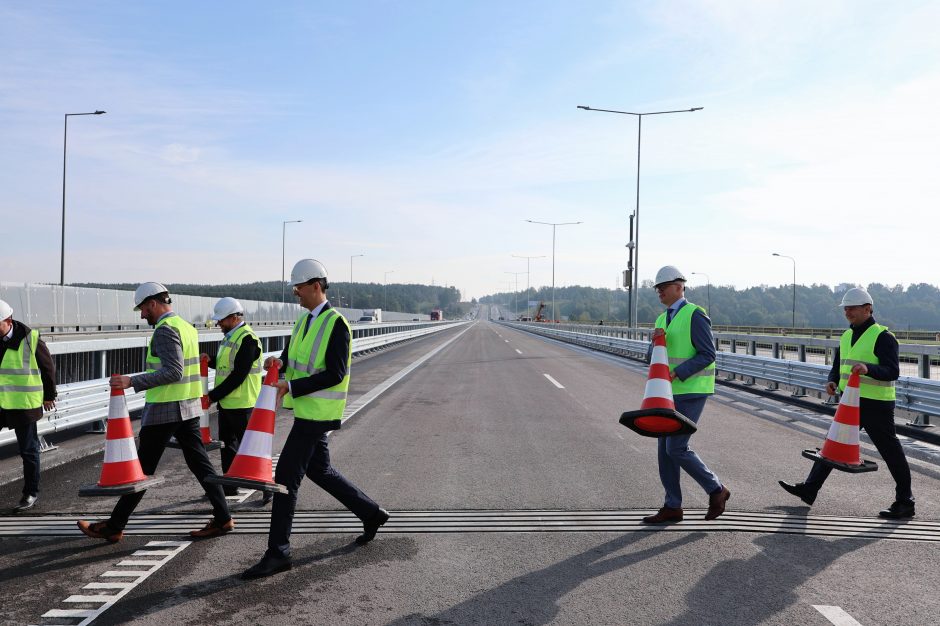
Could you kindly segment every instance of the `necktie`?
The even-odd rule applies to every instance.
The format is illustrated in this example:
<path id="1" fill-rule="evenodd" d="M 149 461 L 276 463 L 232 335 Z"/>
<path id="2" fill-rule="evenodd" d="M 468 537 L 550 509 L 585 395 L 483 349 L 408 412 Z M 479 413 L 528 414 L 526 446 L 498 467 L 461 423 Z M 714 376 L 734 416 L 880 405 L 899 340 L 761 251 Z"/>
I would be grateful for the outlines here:
<path id="1" fill-rule="evenodd" d="M 306 334 L 309 329 L 309 328 L 314 317 L 312 313 L 308 314 L 308 315 L 303 335 L 305 337 Z"/>

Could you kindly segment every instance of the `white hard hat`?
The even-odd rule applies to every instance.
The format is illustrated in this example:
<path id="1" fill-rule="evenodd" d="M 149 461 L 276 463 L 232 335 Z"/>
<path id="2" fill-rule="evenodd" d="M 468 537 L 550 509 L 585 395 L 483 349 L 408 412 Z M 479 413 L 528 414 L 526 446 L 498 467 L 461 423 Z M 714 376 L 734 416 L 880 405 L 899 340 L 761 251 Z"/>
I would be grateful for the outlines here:
<path id="1" fill-rule="evenodd" d="M 322 263 L 314 259 L 302 259 L 295 264 L 291 272 L 290 281 L 292 285 L 297 285 L 305 283 L 313 279 L 320 278 L 328 280 L 327 273 L 325 268 Z"/>
<path id="2" fill-rule="evenodd" d="M 861 288 L 851 288 L 844 295 L 840 307 L 855 306 L 867 304 L 871 305 L 873 304 L 873 300 L 870 294 L 865 290 Z"/>
<path id="3" fill-rule="evenodd" d="M 5 320 L 10 318 L 13 314 L 13 310 L 11 306 L 6 302 L 0 299 L 0 320 Z"/>
<path id="4" fill-rule="evenodd" d="M 661 268 L 656 274 L 654 286 L 658 286 L 662 284 L 677 281 L 681 281 L 685 282 L 687 280 L 680 270 L 674 266 L 667 265 Z"/>
<path id="5" fill-rule="evenodd" d="M 134 301 L 135 305 L 134 310 L 139 310 L 142 303 L 149 298 L 164 293 L 168 293 L 168 289 L 160 283 L 152 282 L 144 282 L 135 290 Z"/>
<path id="6" fill-rule="evenodd" d="M 213 314 L 211 319 L 215 321 L 219 321 L 233 314 L 244 314 L 244 309 L 239 301 L 231 297 L 223 297 L 215 304 Z"/>

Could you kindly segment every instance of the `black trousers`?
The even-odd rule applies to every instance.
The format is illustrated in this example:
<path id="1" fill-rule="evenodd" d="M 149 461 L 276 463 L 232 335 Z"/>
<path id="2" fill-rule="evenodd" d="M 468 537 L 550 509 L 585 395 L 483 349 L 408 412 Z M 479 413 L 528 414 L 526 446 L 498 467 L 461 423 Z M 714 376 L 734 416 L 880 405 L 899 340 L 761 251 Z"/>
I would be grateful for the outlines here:
<path id="1" fill-rule="evenodd" d="M 27 425 L 14 428 L 23 467 L 24 482 L 22 491 L 22 495 L 38 495 L 40 483 L 40 444 L 36 421 Z"/>
<path id="2" fill-rule="evenodd" d="M 377 504 L 331 466 L 328 445 L 328 427 L 313 420 L 295 419 L 278 461 L 274 481 L 287 487 L 288 494 L 274 494 L 267 552 L 273 556 L 290 557 L 290 545 L 289 541 L 299 488 L 305 475 L 316 484 L 335 498 L 361 520 L 369 520 L 379 511 Z"/>
<path id="3" fill-rule="evenodd" d="M 861 397 L 859 404 L 860 412 L 860 427 L 864 429 L 886 464 L 896 484 L 896 501 L 913 502 L 911 485 L 911 472 L 901 444 L 897 437 L 894 419 L 895 402 L 878 401 Z M 832 471 L 830 466 L 817 462 L 813 466 L 805 482 L 807 487 L 818 492 Z"/>
<path id="4" fill-rule="evenodd" d="M 236 455 L 248 423 L 252 408 L 227 409 L 220 406 L 218 411 L 219 431 L 219 439 L 225 444 L 220 453 L 223 474 L 227 473 Z"/>
<path id="5" fill-rule="evenodd" d="M 138 450 L 138 455 L 143 472 L 147 475 L 153 475 L 171 437 L 175 437 L 180 446 L 188 467 L 197 479 L 211 502 L 215 519 L 223 524 L 232 518 L 221 486 L 204 482 L 205 477 L 216 474 L 202 441 L 199 426 L 199 419 L 194 418 L 180 422 L 143 426 L 140 432 Z M 123 496 L 117 501 L 107 525 L 113 530 L 124 530 L 131 515 L 147 491 L 143 491 Z"/>

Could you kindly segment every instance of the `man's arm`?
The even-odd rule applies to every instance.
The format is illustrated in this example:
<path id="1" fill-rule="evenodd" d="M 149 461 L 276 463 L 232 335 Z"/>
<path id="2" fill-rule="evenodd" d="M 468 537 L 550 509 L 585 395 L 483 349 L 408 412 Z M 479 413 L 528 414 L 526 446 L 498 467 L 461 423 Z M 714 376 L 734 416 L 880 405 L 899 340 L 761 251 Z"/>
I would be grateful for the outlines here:
<path id="1" fill-rule="evenodd" d="M 349 329 L 342 321 L 337 320 L 330 336 L 325 355 L 325 368 L 322 372 L 306 377 L 295 379 L 290 382 L 291 395 L 298 397 L 335 386 L 341 382 L 346 376 L 349 351 L 351 347 Z"/>
<path id="2" fill-rule="evenodd" d="M 694 356 L 682 363 L 674 369 L 677 378 L 683 381 L 708 366 L 715 361 L 716 354 L 710 320 L 701 310 L 697 309 L 692 313 L 691 324 L 691 340 L 696 352 Z"/>
<path id="3" fill-rule="evenodd" d="M 45 343 L 40 339 L 36 348 L 36 357 L 43 386 L 43 400 L 44 404 L 55 400 L 57 395 L 56 386 L 56 372 L 54 360 L 51 355 Z"/>
<path id="4" fill-rule="evenodd" d="M 210 391 L 208 395 L 210 402 L 217 402 L 239 387 L 251 372 L 252 367 L 255 361 L 261 354 L 261 350 L 257 342 L 250 337 L 246 337 L 242 342 L 236 354 L 232 371 L 223 382 Z"/>
<path id="5" fill-rule="evenodd" d="M 131 385 L 137 392 L 159 386 L 179 382 L 183 377 L 183 351 L 180 336 L 172 327 L 165 324 L 154 331 L 151 347 L 153 354 L 160 359 L 161 367 L 154 372 L 141 374 L 130 378 Z"/>
<path id="6" fill-rule="evenodd" d="M 880 381 L 894 381 L 898 379 L 899 375 L 899 345 L 894 335 L 887 331 L 881 333 L 876 340 L 874 348 L 874 354 L 879 359 L 879 364 L 866 364 L 868 369 L 867 376 Z"/>

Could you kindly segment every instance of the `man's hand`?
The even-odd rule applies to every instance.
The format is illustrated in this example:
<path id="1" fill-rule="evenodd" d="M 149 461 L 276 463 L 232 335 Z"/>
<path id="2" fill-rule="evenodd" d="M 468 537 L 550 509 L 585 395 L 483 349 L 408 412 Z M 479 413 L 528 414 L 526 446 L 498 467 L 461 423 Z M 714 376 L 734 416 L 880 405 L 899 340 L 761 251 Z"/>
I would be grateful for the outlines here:
<path id="1" fill-rule="evenodd" d="M 56 404 L 54 400 L 51 400 L 47 401 L 43 401 L 42 405 L 44 410 L 47 411 L 51 411 L 55 409 L 56 408 Z"/>
<path id="2" fill-rule="evenodd" d="M 272 366 L 280 370 L 282 363 L 278 357 L 270 356 L 265 359 L 263 366 L 265 370 L 271 369 Z"/>
<path id="3" fill-rule="evenodd" d="M 276 401 L 279 405 L 282 399 L 285 395 L 289 393 L 290 389 L 289 384 L 286 380 L 280 380 L 276 383 L 277 391 Z"/>
<path id="4" fill-rule="evenodd" d="M 827 393 L 831 396 L 835 396 L 837 392 L 837 387 L 836 383 L 832 382 L 828 382 L 826 388 Z"/>
<path id="5" fill-rule="evenodd" d="M 868 371 L 867 365 L 863 363 L 858 363 L 852 366 L 851 372 L 852 374 L 867 375 Z"/>
<path id="6" fill-rule="evenodd" d="M 671 381 L 673 381 L 677 379 L 677 375 L 675 371 L 674 370 L 669 372 L 670 380 Z"/>
<path id="7" fill-rule="evenodd" d="M 665 335 L 665 330 L 661 328 L 655 328 L 652 334 L 652 338 L 656 338 Z"/>
<path id="8" fill-rule="evenodd" d="M 125 375 L 113 374 L 110 379 L 110 387 L 118 389 L 126 389 L 131 387 L 131 377 Z"/>

